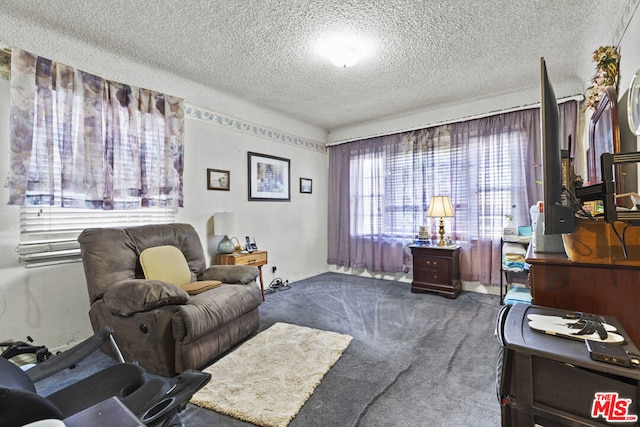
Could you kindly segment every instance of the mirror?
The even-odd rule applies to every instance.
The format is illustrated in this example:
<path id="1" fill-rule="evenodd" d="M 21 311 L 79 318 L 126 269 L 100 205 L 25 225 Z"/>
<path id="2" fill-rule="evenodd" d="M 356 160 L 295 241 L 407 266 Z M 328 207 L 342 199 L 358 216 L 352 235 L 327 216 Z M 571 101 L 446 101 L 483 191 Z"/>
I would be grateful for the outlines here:
<path id="1" fill-rule="evenodd" d="M 603 153 L 618 153 L 621 151 L 617 101 L 617 92 L 613 86 L 607 86 L 598 104 L 597 109 L 591 119 L 589 137 L 589 148 L 587 152 L 588 173 L 588 177 L 590 184 L 596 184 L 602 182 L 601 163 L 600 158 Z M 616 193 L 620 194 L 625 185 L 624 180 L 624 176 L 621 172 L 619 166 L 615 166 L 614 177 L 616 184 Z"/>
<path id="2" fill-rule="evenodd" d="M 629 153 L 639 151 L 638 142 L 639 138 L 634 134 L 629 126 L 623 125 L 627 121 L 628 113 L 628 103 L 629 91 L 627 90 L 618 98 L 618 112 L 621 125 L 619 129 L 620 135 L 620 149 L 621 153 Z M 638 168 L 639 164 L 633 163 L 621 163 L 619 166 L 619 172 L 624 182 L 624 186 L 617 195 L 617 205 L 623 207 L 632 208 L 636 204 L 634 200 L 631 196 L 623 196 L 627 193 L 638 193 Z"/>
<path id="3" fill-rule="evenodd" d="M 640 68 L 634 76 L 631 82 L 628 95 L 627 104 L 627 116 L 630 129 L 636 135 L 640 135 Z"/>

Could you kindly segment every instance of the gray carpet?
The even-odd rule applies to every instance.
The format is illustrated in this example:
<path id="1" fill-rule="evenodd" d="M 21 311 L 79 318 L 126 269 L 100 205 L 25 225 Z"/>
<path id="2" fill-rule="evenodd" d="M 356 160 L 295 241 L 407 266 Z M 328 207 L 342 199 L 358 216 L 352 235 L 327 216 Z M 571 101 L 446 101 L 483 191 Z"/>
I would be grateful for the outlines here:
<path id="1" fill-rule="evenodd" d="M 408 283 L 362 278 L 336 273 L 327 273 L 290 284 L 292 289 L 269 294 L 260 309 L 262 331 L 276 322 L 285 322 L 348 334 L 354 337 L 349 347 L 329 372 L 292 422 L 289 427 L 316 426 L 406 426 L 500 426 L 500 411 L 495 391 L 496 358 L 498 344 L 494 334 L 495 320 L 499 307 L 499 297 L 464 292 L 455 301 L 430 294 L 412 294 Z M 190 405 L 180 416 L 185 426 L 250 426 L 250 424 Z M 269 370 L 269 354 L 264 354 L 264 364 L 255 368 Z"/>
<path id="2" fill-rule="evenodd" d="M 330 426 L 341 427 L 354 426 L 367 427 L 500 426 L 500 411 L 495 391 L 496 359 L 498 344 L 494 334 L 495 320 L 499 307 L 499 297 L 463 292 L 455 301 L 430 294 L 412 294 L 408 283 L 363 278 L 337 273 L 327 273 L 290 284 L 291 289 L 268 294 L 261 308 L 260 332 L 278 321 L 348 334 L 355 337 L 344 354 L 332 368 L 292 422 L 289 427 Z M 216 426 L 247 427 L 251 424 L 189 404 L 180 417 L 184 426 Z M 100 353 L 78 368 L 88 367 L 93 371 L 114 363 Z M 38 383 L 39 392 L 46 394 L 62 384 Z M 269 370 L 269 354 L 265 354 L 263 364 L 254 368 Z"/>

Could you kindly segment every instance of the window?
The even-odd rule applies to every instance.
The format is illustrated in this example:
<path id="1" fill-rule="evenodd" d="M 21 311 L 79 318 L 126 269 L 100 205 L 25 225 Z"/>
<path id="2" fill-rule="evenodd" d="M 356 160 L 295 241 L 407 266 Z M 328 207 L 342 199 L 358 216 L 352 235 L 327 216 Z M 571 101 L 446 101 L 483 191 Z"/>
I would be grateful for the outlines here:
<path id="1" fill-rule="evenodd" d="M 459 182 L 469 182 L 466 176 L 458 175 L 460 179 L 453 182 L 451 178 L 452 161 L 458 161 L 462 153 L 452 149 L 450 135 L 447 131 L 441 131 L 434 135 L 434 131 L 407 137 L 401 146 L 385 145 L 379 149 L 353 153 L 350 160 L 350 225 L 352 235 L 367 238 L 386 238 L 402 240 L 413 239 L 417 233 L 418 227 L 424 224 L 429 201 L 432 195 L 452 194 L 452 186 Z M 464 174 L 468 174 L 468 168 L 466 164 L 458 168 Z"/>
<path id="2" fill-rule="evenodd" d="M 469 138 L 469 157 L 478 161 L 469 165 L 476 180 L 476 191 L 477 203 L 468 204 L 469 209 L 468 216 L 470 223 L 470 229 L 469 236 L 474 240 L 486 240 L 499 241 L 502 236 L 506 215 L 512 215 L 514 206 L 519 199 L 516 194 L 526 194 L 525 180 L 519 175 L 520 171 L 518 159 L 510 153 L 519 152 L 519 145 L 525 136 L 522 132 L 512 131 L 508 133 L 501 133 L 484 137 L 484 142 L 476 136 Z"/>
<path id="3" fill-rule="evenodd" d="M 79 259 L 78 235 L 83 229 L 94 226 L 118 226 L 173 222 L 178 208 L 183 205 L 182 188 L 184 119 L 182 99 L 108 80 L 20 50 L 14 50 L 12 54 L 9 199 L 9 204 L 21 206 L 19 258 L 30 266 L 46 263 L 71 261 Z"/>
<path id="4" fill-rule="evenodd" d="M 34 127 L 27 191 L 25 196 L 28 206 L 20 208 L 20 242 L 18 247 L 19 261 L 30 267 L 80 261 L 80 250 L 77 238 L 82 230 L 92 227 L 117 227 L 158 223 L 174 222 L 177 208 L 169 207 L 157 207 L 163 205 L 162 199 L 146 203 L 156 207 L 145 208 L 131 208 L 140 206 L 139 193 L 141 170 L 140 160 L 147 162 L 145 170 L 153 176 L 161 176 L 164 168 L 163 148 L 161 143 L 164 139 L 163 127 L 148 126 L 142 129 L 145 143 L 138 146 L 132 136 L 130 144 L 114 144 L 112 162 L 114 180 L 113 187 L 123 189 L 117 192 L 113 202 L 119 210 L 88 209 L 83 207 L 93 204 L 102 207 L 104 190 L 95 185 L 77 186 L 67 186 L 63 182 L 75 179 L 68 175 L 69 171 L 83 175 L 86 169 L 97 168 L 102 169 L 106 165 L 102 150 L 88 151 L 79 157 L 77 151 L 84 149 L 70 130 L 78 127 L 78 121 L 83 119 L 78 113 L 69 119 L 59 116 L 60 110 L 51 108 L 54 126 L 47 126 L 46 120 L 39 120 Z M 131 122 L 123 110 L 118 110 L 118 133 L 122 135 L 135 135 L 130 123 L 140 123 L 140 114 L 134 111 L 135 119 Z M 82 111 L 83 99 L 77 95 L 72 98 L 74 112 Z M 55 103 L 64 102 L 64 92 L 51 91 Z M 62 163 L 74 160 L 74 151 L 77 159 L 84 160 L 85 164 L 74 167 Z M 97 141 L 103 139 L 103 135 L 97 135 Z M 159 134 L 154 134 L 155 129 L 159 129 Z"/>
<path id="5" fill-rule="evenodd" d="M 84 229 L 94 227 L 119 227 L 149 224 L 155 224 L 175 222 L 177 211 L 174 207 L 111 211 L 65 208 L 45 206 L 41 207 L 20 207 L 20 242 L 17 248 L 20 262 L 25 263 L 27 267 L 35 267 L 60 263 L 81 261 L 80 250 L 77 237 Z"/>
<path id="6" fill-rule="evenodd" d="M 421 226 L 426 226 L 432 236 L 437 233 L 438 219 L 425 217 L 432 196 L 450 196 L 456 217 L 445 219 L 446 229 L 452 240 L 462 243 L 461 279 L 489 284 L 499 278 L 499 271 L 494 268 L 495 258 L 507 215 L 513 216 L 515 224 L 529 224 L 529 207 L 540 198 L 541 188 L 536 182 L 536 165 L 539 161 L 539 109 L 534 108 L 398 134 L 389 135 L 332 146 L 329 151 L 329 185 L 328 262 L 336 265 L 385 272 L 406 272 L 410 262 L 407 246 L 413 242 Z"/>
<path id="7" fill-rule="evenodd" d="M 353 214 L 351 217 L 351 234 L 355 236 L 373 236 L 382 233 L 388 233 L 389 230 L 383 230 L 384 222 L 383 202 L 385 193 L 384 188 L 378 181 L 378 177 L 384 176 L 384 157 L 373 154 L 365 154 L 359 159 L 351 159 L 351 176 L 358 176 L 360 179 L 354 179 L 350 182 L 351 186 L 351 194 L 356 196 L 351 198 L 351 211 Z M 359 212 L 370 214 L 358 215 Z"/>
<path id="8" fill-rule="evenodd" d="M 466 221 L 458 221 L 456 231 L 472 239 L 500 240 L 506 215 L 510 213 L 515 200 L 514 194 L 525 191 L 523 180 L 516 176 L 519 167 L 511 162 L 510 151 L 517 150 L 522 135 L 513 132 L 493 136 L 483 142 L 476 136 L 469 138 L 467 147 L 455 149 L 451 147 L 450 138 L 441 138 L 437 145 L 428 147 L 429 151 L 395 151 L 387 149 L 355 155 L 350 162 L 350 175 L 354 178 L 350 181 L 351 207 L 351 231 L 354 236 L 383 236 L 403 239 L 412 238 L 421 224 L 432 195 L 461 195 L 463 200 L 456 198 L 456 216 L 469 219 L 470 224 L 469 231 L 462 228 Z M 453 164 L 468 151 L 468 156 L 458 165 Z M 455 180 L 450 180 L 454 167 L 457 171 Z"/>

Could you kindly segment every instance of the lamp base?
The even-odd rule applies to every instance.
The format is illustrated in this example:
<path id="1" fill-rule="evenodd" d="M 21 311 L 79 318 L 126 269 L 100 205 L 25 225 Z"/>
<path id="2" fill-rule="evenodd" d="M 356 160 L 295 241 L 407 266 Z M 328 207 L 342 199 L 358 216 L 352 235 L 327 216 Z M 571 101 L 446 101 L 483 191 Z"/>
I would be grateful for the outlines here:
<path id="1" fill-rule="evenodd" d="M 444 221 L 443 217 L 440 217 L 439 222 L 439 232 L 440 238 L 438 242 L 438 246 L 441 247 L 446 246 L 446 243 L 444 239 L 445 232 Z"/>
<path id="2" fill-rule="evenodd" d="M 220 242 L 218 246 L 218 253 L 223 254 L 229 254 L 234 252 L 235 248 L 235 246 L 232 241 L 226 234 L 223 239 Z"/>

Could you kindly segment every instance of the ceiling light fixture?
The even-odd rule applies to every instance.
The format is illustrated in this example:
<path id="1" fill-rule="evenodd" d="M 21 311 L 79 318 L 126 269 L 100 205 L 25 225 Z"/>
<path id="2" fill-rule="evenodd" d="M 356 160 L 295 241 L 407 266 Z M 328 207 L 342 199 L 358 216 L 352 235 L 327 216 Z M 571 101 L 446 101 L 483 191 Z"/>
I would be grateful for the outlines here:
<path id="1" fill-rule="evenodd" d="M 319 51 L 321 55 L 328 59 L 336 66 L 344 68 L 353 66 L 366 56 L 370 49 L 364 41 L 358 38 L 351 36 L 342 36 L 338 37 L 328 38 L 319 43 Z"/>
<path id="2" fill-rule="evenodd" d="M 330 59 L 333 64 L 339 67 L 350 67 L 356 64 L 360 59 L 361 55 L 361 51 L 356 48 L 349 46 L 335 46 L 332 51 L 330 55 Z"/>

